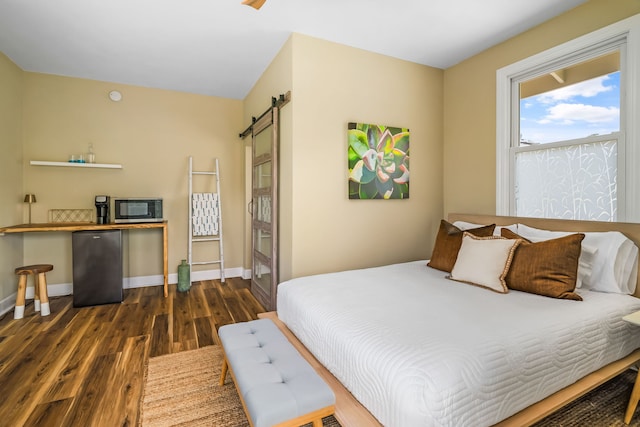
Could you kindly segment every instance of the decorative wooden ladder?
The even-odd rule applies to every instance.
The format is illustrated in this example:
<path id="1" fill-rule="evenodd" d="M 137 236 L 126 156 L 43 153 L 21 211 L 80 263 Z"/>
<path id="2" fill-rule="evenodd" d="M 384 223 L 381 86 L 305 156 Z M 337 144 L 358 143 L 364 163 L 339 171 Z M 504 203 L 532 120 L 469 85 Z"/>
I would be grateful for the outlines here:
<path id="1" fill-rule="evenodd" d="M 220 279 L 223 283 L 225 279 L 223 241 L 222 215 L 220 185 L 219 162 L 217 158 L 214 159 L 215 167 L 214 171 L 193 171 L 193 159 L 191 155 L 189 158 L 189 200 L 188 261 L 191 277 L 191 270 L 193 265 L 202 265 L 219 264 L 220 268 Z M 203 242 L 218 242 L 219 252 L 218 250 L 219 258 L 215 260 L 193 261 L 193 244 Z M 198 175 L 212 176 L 215 177 L 216 193 L 193 193 L 193 177 Z M 194 218 L 197 223 L 194 228 Z M 194 212 L 194 205 L 198 206 Z"/>

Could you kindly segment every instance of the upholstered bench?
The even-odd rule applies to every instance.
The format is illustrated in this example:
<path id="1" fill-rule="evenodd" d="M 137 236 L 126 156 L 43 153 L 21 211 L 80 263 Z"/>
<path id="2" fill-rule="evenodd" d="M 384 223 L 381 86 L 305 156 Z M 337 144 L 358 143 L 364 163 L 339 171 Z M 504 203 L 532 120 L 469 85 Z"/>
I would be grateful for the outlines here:
<path id="1" fill-rule="evenodd" d="M 335 396 L 332 390 L 298 352 L 270 319 L 260 319 L 252 321 L 221 326 L 218 333 L 225 353 L 220 381 L 220 385 L 224 385 L 227 370 L 230 371 L 250 423 L 252 427 L 291 426 L 299 426 L 312 422 L 314 427 L 322 427 L 322 418 L 335 413 Z"/>

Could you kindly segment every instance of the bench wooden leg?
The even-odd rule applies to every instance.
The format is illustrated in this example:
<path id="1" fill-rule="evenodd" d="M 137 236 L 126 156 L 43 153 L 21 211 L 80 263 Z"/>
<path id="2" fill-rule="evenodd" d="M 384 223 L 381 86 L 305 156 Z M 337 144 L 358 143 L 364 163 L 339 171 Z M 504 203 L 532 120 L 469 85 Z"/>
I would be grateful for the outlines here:
<path id="1" fill-rule="evenodd" d="M 225 384 L 225 380 L 228 368 L 226 357 L 223 359 L 221 373 L 219 384 L 221 386 L 223 386 Z"/>
<path id="2" fill-rule="evenodd" d="M 26 288 L 27 276 L 23 274 L 19 276 L 18 286 L 16 300 L 16 304 L 14 310 L 14 319 L 21 319 L 24 317 L 25 301 Z"/>
<path id="3" fill-rule="evenodd" d="M 322 427 L 323 423 L 322 425 L 322 419 L 317 419 L 313 421 L 313 427 Z"/>

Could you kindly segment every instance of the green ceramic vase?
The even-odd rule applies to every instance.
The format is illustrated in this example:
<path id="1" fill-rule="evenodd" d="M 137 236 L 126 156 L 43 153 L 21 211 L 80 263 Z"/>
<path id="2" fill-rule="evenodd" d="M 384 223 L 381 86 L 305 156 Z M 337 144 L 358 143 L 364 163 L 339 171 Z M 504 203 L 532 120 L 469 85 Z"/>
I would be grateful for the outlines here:
<path id="1" fill-rule="evenodd" d="M 178 279 L 177 290 L 180 292 L 184 292 L 189 291 L 191 286 L 189 265 L 187 264 L 186 260 L 183 259 L 181 263 L 178 267 Z"/>

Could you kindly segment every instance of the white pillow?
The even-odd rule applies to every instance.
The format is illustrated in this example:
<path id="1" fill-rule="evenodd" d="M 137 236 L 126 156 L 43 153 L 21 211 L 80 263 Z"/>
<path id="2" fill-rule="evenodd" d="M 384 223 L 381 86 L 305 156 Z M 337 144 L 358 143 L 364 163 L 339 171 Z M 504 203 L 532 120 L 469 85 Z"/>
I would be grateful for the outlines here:
<path id="1" fill-rule="evenodd" d="M 590 283 L 592 274 L 592 266 L 599 248 L 590 246 L 588 244 L 584 244 L 584 239 L 581 245 L 581 251 L 579 259 L 577 282 L 576 287 L 581 288 L 583 283 Z"/>
<path id="2" fill-rule="evenodd" d="M 628 294 L 634 294 L 636 287 L 638 263 L 638 247 L 629 239 L 621 233 L 613 231 L 611 232 L 584 232 L 585 237 L 582 243 L 582 249 L 579 261 L 578 274 L 578 282 L 583 288 L 595 291 Z M 533 242 L 547 240 L 572 234 L 572 232 L 560 232 L 537 229 L 519 223 L 517 234 Z"/>
<path id="3" fill-rule="evenodd" d="M 630 294 L 634 293 L 637 285 L 638 263 L 638 254 L 639 250 L 632 240 L 625 238 L 624 242 L 619 247 L 614 265 L 614 276 L 619 284 L 621 289 L 620 293 Z"/>
<path id="4" fill-rule="evenodd" d="M 463 231 L 485 226 L 489 224 L 478 224 L 462 221 L 456 221 L 452 224 Z M 501 236 L 501 229 L 504 228 L 508 229 L 513 232 L 517 234 L 517 224 L 512 224 L 507 226 L 496 226 L 493 235 L 496 236 Z"/>
<path id="5" fill-rule="evenodd" d="M 507 293 L 508 289 L 505 279 L 516 248 L 522 239 L 505 239 L 497 236 L 485 237 L 477 237 L 465 231 L 456 262 L 449 277 L 451 279 L 487 288 L 500 293 Z"/>

